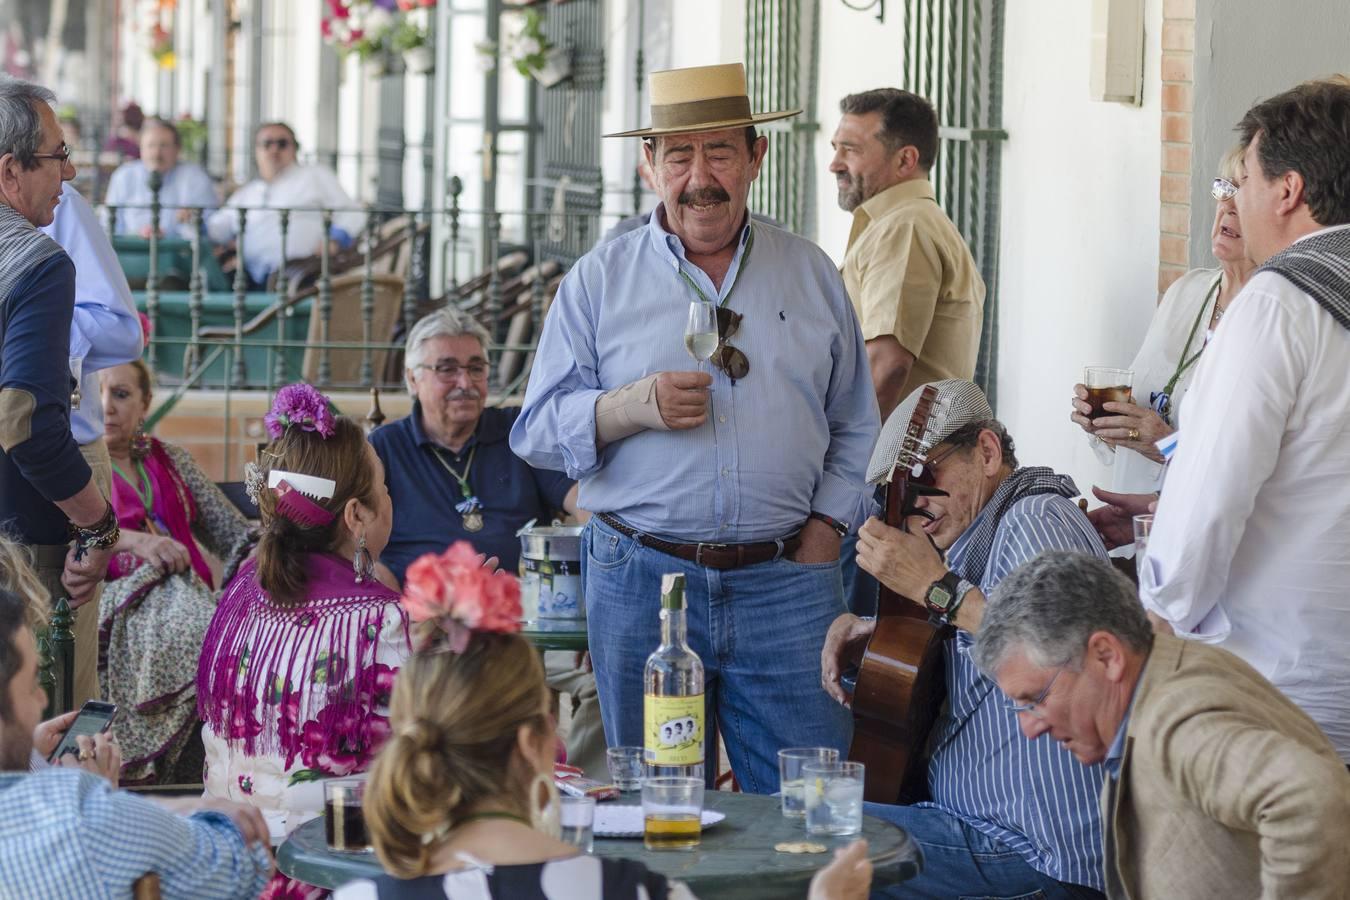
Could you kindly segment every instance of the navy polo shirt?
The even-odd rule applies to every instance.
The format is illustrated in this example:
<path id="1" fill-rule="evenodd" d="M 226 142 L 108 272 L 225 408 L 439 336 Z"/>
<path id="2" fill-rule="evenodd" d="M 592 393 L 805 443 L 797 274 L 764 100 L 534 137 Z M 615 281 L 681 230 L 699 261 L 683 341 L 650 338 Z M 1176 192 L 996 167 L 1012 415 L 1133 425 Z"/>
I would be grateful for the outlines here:
<path id="1" fill-rule="evenodd" d="M 480 552 L 499 557 L 501 569 L 516 573 L 520 554 L 520 540 L 515 533 L 532 518 L 545 525 L 562 512 L 564 498 L 574 482 L 563 473 L 532 468 L 512 452 L 507 439 L 520 408 L 484 408 L 473 435 L 457 454 L 434 443 L 424 430 L 420 405 L 416 402 L 411 415 L 374 431 L 369 439 L 383 463 L 393 508 L 393 526 L 389 542 L 380 558 L 402 582 L 407 565 L 426 552 L 441 553 L 455 540 L 466 539 Z M 482 504 L 483 529 L 475 533 L 466 532 L 455 506 L 463 499 L 458 481 L 446 470 L 436 453 L 461 475 L 476 447 L 467 481 Z"/>

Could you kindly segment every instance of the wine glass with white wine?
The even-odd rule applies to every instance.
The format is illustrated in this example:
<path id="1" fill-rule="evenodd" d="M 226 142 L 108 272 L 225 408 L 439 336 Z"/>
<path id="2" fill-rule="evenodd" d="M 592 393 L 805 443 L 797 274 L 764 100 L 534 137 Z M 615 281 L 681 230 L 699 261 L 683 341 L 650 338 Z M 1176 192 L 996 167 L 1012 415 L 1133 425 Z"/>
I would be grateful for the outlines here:
<path id="1" fill-rule="evenodd" d="M 716 308 L 713 304 L 699 300 L 690 302 L 685 335 L 685 347 L 698 364 L 698 369 L 701 373 L 703 362 L 709 359 L 715 351 L 719 341 L 717 323 Z"/>

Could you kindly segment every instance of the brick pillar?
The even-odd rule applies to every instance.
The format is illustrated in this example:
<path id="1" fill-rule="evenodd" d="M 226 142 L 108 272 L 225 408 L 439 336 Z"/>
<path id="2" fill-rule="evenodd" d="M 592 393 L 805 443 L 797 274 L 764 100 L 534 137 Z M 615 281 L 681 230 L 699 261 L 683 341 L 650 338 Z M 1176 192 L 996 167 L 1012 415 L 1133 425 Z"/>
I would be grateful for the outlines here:
<path id="1" fill-rule="evenodd" d="M 1158 282 L 1159 296 L 1189 268 L 1188 249 L 1190 209 L 1190 180 L 1192 165 L 1192 124 L 1195 18 L 1195 0 L 1164 0 L 1161 69 L 1161 137 L 1162 143 L 1160 189 L 1160 262 Z"/>

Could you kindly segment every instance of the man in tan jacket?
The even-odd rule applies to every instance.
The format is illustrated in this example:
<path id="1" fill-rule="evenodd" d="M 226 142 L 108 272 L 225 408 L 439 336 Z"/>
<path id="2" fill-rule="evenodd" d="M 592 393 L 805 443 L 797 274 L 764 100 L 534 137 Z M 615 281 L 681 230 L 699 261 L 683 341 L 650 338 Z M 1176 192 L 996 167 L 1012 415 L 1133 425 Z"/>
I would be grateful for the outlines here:
<path id="1" fill-rule="evenodd" d="M 1102 560 L 1081 554 L 1054 552 L 1043 554 L 1004 579 L 986 610 L 973 652 L 976 663 L 1010 699 L 1029 740 L 1048 733 L 1085 764 L 1104 762 L 1110 774 L 1102 793 L 1107 895 L 1111 898 L 1344 898 L 1350 888 L 1350 775 L 1319 727 L 1249 665 L 1222 649 L 1153 633 L 1131 585 Z"/>

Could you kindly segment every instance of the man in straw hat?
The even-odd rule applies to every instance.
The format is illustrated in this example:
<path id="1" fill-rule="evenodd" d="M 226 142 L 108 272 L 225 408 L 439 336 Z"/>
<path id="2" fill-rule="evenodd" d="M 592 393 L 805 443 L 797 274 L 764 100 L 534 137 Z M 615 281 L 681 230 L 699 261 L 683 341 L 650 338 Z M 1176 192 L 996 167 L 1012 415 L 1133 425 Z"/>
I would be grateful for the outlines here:
<path id="1" fill-rule="evenodd" d="M 660 639 L 658 604 L 662 573 L 683 572 L 688 583 L 688 642 L 703 660 L 707 682 L 707 709 L 718 721 L 741 788 L 763 794 L 778 789 L 777 749 L 799 745 L 847 748 L 852 723 L 846 710 L 831 702 L 819 683 L 819 650 L 829 624 L 844 610 L 838 560 L 840 536 L 863 521 L 869 502 L 861 468 L 877 436 L 878 414 L 862 337 L 836 267 L 815 244 L 747 217 L 747 197 L 768 148 L 756 124 L 797 114 L 798 110 L 751 114 L 741 64 L 652 73 L 652 127 L 623 134 L 642 137 L 661 201 L 646 225 L 592 250 L 569 272 L 547 317 L 521 415 L 512 428 L 511 447 L 534 466 L 564 470 L 580 482 L 579 505 L 596 513 L 583 538 L 583 581 L 590 641 L 609 744 L 643 744 L 643 666 Z M 686 323 L 702 303 L 717 308 L 719 335 L 710 373 L 696 370 L 685 350 Z"/>
<path id="2" fill-rule="evenodd" d="M 926 782 L 932 802 L 907 806 L 868 804 L 867 811 L 903 826 L 924 850 L 923 874 L 893 890 L 896 896 L 943 898 L 963 896 L 1074 898 L 1098 897 L 1103 885 L 1101 820 L 1097 803 L 1104 775 L 1101 765 L 1081 766 L 1061 745 L 1049 741 L 1027 742 L 1021 738 L 1018 711 L 1009 707 L 993 681 L 979 673 L 969 654 L 993 588 L 1007 575 L 1045 550 L 1073 550 L 1105 558 L 1105 550 L 1091 523 L 1070 498 L 1079 493 L 1071 480 L 1044 467 L 1021 467 L 1012 439 L 975 383 L 943 379 L 922 440 L 923 457 L 910 478 L 927 489 L 915 501 L 919 512 L 902 531 L 871 518 L 860 528 L 858 564 L 894 592 L 927 609 L 930 615 L 957 628 L 944 650 L 947 701 L 927 743 L 931 751 Z M 839 679 L 843 667 L 858 660 L 875 623 L 846 613 L 832 626 L 822 652 L 822 677 L 832 697 L 847 701 Z M 888 479 L 924 385 L 919 385 L 888 418 L 866 474 L 871 483 Z"/>

